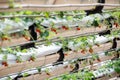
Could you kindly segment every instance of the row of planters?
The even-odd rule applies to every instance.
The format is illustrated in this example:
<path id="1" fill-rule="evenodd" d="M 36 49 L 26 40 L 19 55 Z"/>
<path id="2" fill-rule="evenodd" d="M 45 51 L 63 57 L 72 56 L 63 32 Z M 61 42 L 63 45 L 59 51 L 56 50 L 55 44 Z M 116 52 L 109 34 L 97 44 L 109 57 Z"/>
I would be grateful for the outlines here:
<path id="1" fill-rule="evenodd" d="M 25 11 L 20 11 L 22 12 L 6 13 L 0 13 L 1 16 L 7 15 L 8 16 L 17 16 L 22 15 L 20 16 L 24 15 L 24 14 L 29 16 L 30 15 L 44 15 L 44 17 L 40 17 L 32 18 L 28 17 L 20 18 L 18 17 L 6 18 L 0 20 L 0 29 L 1 27 L 0 31 L 2 35 L 4 33 L 3 38 L 1 34 L 1 39 L 4 40 L 9 40 L 9 36 L 7 37 L 6 37 L 9 33 L 20 32 L 24 35 L 27 40 L 26 36 L 27 37 L 28 35 L 23 34 L 25 32 L 22 30 L 26 29 L 35 22 L 37 25 L 37 29 L 35 30 L 39 33 L 40 33 L 41 38 L 47 37 L 48 36 L 50 32 L 52 32 L 56 34 L 59 32 L 59 28 L 61 28 L 66 31 L 66 30 L 70 30 L 71 27 L 75 27 L 77 31 L 81 30 L 81 28 L 87 26 L 85 27 L 90 27 L 92 26 L 101 28 L 103 24 L 109 26 L 111 28 L 110 26 L 113 25 L 115 26 L 113 27 L 118 27 L 120 22 L 119 18 L 120 14 L 119 10 L 118 12 L 113 12 L 112 14 L 110 13 L 96 14 L 88 16 L 82 15 L 77 15 L 81 11 L 63 12 L 41 12 L 37 13 L 39 12 Z M 70 13 L 73 15 L 71 16 L 64 15 L 67 14 Z M 57 15 L 50 17 L 52 16 L 49 16 L 53 14 L 57 14 Z M 49 28 L 49 30 L 46 30 L 46 28 Z M 13 36 L 15 35 L 14 33 Z"/>
<path id="2" fill-rule="evenodd" d="M 111 78 L 112 75 L 110 74 L 114 74 L 112 73 L 117 72 L 119 75 L 120 72 L 120 68 L 119 67 L 120 61 L 119 63 L 120 60 L 119 59 L 117 60 L 106 63 L 102 63 L 102 65 L 103 66 L 99 67 L 100 68 L 94 71 L 91 70 L 87 68 L 83 70 L 81 70 L 77 73 L 69 74 L 65 74 L 59 77 L 51 79 L 49 80 L 70 80 L 68 79 L 77 80 L 96 80 L 98 77 L 98 79 L 103 76 L 109 76 Z"/>
<path id="3" fill-rule="evenodd" d="M 113 31 L 111 34 L 111 35 L 102 36 L 96 35 L 89 36 L 79 37 L 74 39 L 70 38 L 71 39 L 60 38 L 61 41 L 59 42 L 52 43 L 51 41 L 47 41 L 47 44 L 45 45 L 37 45 L 36 48 L 24 49 L 22 51 L 18 45 L 15 49 L 9 48 L 11 47 L 7 48 L 1 48 L 0 60 L 1 64 L 1 65 L 8 66 L 8 64 L 20 63 L 24 61 L 34 61 L 36 58 L 44 56 L 51 54 L 57 53 L 57 51 L 59 51 L 62 47 L 64 51 L 64 52 L 69 50 L 76 51 L 81 51 L 82 54 L 89 53 L 94 53 L 93 46 L 96 45 L 99 47 L 101 43 L 102 44 L 103 44 L 109 41 L 111 41 L 115 38 L 113 37 L 118 37 L 118 38 L 120 37 L 119 34 L 119 30 L 115 30 L 117 31 Z M 67 47 L 68 49 L 65 48 Z M 63 54 L 66 55 L 68 54 Z M 4 61 L 4 65 L 3 63 Z"/>
<path id="4" fill-rule="evenodd" d="M 25 70 L 33 68 L 39 66 L 41 66 L 53 63 L 56 61 L 57 61 L 58 57 L 59 57 L 58 54 L 55 54 L 47 56 L 36 58 L 32 58 L 31 60 L 25 61 L 21 63 L 15 64 L 13 62 L 13 65 L 9 65 L 9 67 L 7 67 L 1 66 L 0 71 L 0 75 L 1 77 L 6 75 L 8 74 L 20 72 Z M 110 49 L 112 45 L 111 43 L 106 43 L 102 45 L 99 45 L 99 47 L 94 45 L 92 48 L 93 49 L 93 53 L 90 53 L 89 50 L 89 47 L 86 52 L 85 50 L 85 54 L 81 53 L 81 50 L 75 51 L 68 51 L 66 52 L 65 50 L 64 54 L 65 56 L 64 61 L 74 59 L 75 57 L 75 59 L 79 57 L 79 56 L 82 57 L 90 56 L 90 55 L 94 56 L 95 53 L 100 54 L 102 55 L 99 57 L 98 56 L 98 61 L 103 61 L 109 59 L 113 58 L 111 57 L 113 56 L 108 57 L 103 55 L 105 53 L 101 53 L 101 51 L 105 51 Z M 117 44 L 118 44 L 117 48 L 118 48 L 120 47 L 119 43 L 120 43 L 118 40 Z M 12 60 L 15 62 L 17 61 Z M 102 60 L 101 58 L 102 56 Z"/>
<path id="5" fill-rule="evenodd" d="M 54 66 L 51 64 L 44 66 L 42 66 L 28 70 L 26 70 L 16 74 L 12 74 L 6 77 L 0 79 L 2 80 L 9 79 L 7 80 L 16 79 L 14 78 L 18 79 L 24 77 L 24 79 L 26 79 L 30 77 L 31 78 L 30 80 L 33 78 L 30 76 L 34 76 L 38 74 L 39 74 L 39 78 L 43 79 L 40 77 L 43 76 L 44 76 L 44 79 L 48 77 L 48 78 L 52 76 L 56 76 L 56 70 L 58 70 L 57 75 L 63 74 L 65 72 L 69 72 L 72 74 L 65 74 L 59 77 L 55 78 L 51 78 L 50 80 L 52 79 L 53 80 L 64 80 L 64 79 L 66 80 L 73 79 L 77 80 L 79 76 L 79 79 L 90 80 L 92 80 L 92 78 L 98 78 L 105 75 L 109 75 L 115 71 L 119 73 L 120 72 L 119 65 L 119 59 L 117 58 L 110 58 L 107 60 L 100 60 L 100 58 L 98 57 L 105 58 L 101 56 L 103 56 L 107 55 L 109 58 L 110 54 L 112 56 L 116 54 L 119 54 L 120 53 L 120 49 L 116 49 L 118 50 L 113 51 L 115 50 L 111 50 L 105 51 L 102 55 L 101 53 L 99 54 L 93 54 L 90 58 L 90 56 L 85 57 L 81 57 L 77 58 L 67 61 L 64 62 L 64 64 L 58 66 Z M 62 69 L 63 72 L 61 74 L 61 71 L 60 72 L 58 71 Z M 79 66 L 79 67 L 75 65 L 78 64 Z M 74 68 L 76 70 L 73 72 Z M 95 62 L 97 59 L 97 63 Z M 81 70 L 81 71 L 78 72 L 79 71 L 77 70 Z M 73 73 L 76 72 L 77 72 L 79 73 Z M 77 69 L 75 68 L 78 67 Z M 93 75 L 88 75 L 91 74 Z M 102 61 L 104 62 L 101 62 Z M 67 69 L 68 68 L 70 69 Z M 45 76 L 46 75 L 48 76 Z"/>
<path id="6" fill-rule="evenodd" d="M 27 50 L 24 50 L 20 53 L 24 53 L 20 55 L 22 55 L 22 57 L 20 57 L 16 59 L 16 57 L 13 61 L 12 58 L 11 59 L 8 59 L 8 61 L 5 59 L 2 60 L 4 63 L 2 67 L 3 67 L 5 68 L 1 68 L 1 76 L 3 76 L 9 74 L 18 72 L 22 70 L 24 70 L 35 67 L 49 64 L 55 62 L 58 57 L 50 57 L 52 58 L 48 57 L 45 57 L 45 60 L 43 57 L 43 59 L 39 56 L 37 56 L 34 54 L 32 56 L 28 54 L 25 53 L 27 52 L 23 52 Z M 93 43 L 92 47 L 90 47 L 87 45 L 85 46 L 86 48 L 85 47 L 86 51 L 85 49 L 83 54 L 83 50 L 80 48 L 76 50 L 74 50 L 71 54 L 71 50 L 70 53 L 68 50 L 67 53 L 65 48 L 64 52 L 65 58 L 64 60 L 71 60 L 73 58 L 77 58 L 79 56 L 84 57 L 84 56 L 93 54 L 98 52 L 98 53 L 100 52 L 101 54 L 101 51 L 104 51 L 111 48 L 112 44 L 109 43 L 109 45 L 105 43 L 105 45 L 101 46 L 101 44 L 97 44 L 96 48 L 94 44 Z M 14 63 L 19 63 L 23 62 L 23 58 L 25 61 L 25 59 L 27 60 L 23 63 L 19 65 L 17 65 Z M 10 65 L 9 67 L 5 67 L 3 66 L 7 66 L 9 62 L 9 64 L 13 64 L 15 65 Z M 90 38 L 92 38 L 91 36 L 87 36 L 89 42 Z M 87 39 L 85 40 L 85 37 L 82 37 L 86 42 L 87 40 Z M 38 61 L 39 58 L 37 57 L 40 57 L 41 59 Z M 69 45 L 66 45 L 68 44 L 64 45 L 64 47 Z M 41 54 L 41 56 L 45 55 L 43 54 L 45 53 Z M 83 41 L 78 41 L 78 43 L 81 42 Z M 17 67 L 17 70 L 14 70 L 14 68 L 16 69 Z M 9 73 L 9 70 L 13 70 L 11 71 Z M 111 38 L 111 39 L 112 40 L 114 37 Z M 116 37 L 118 34 L 117 32 Z M 9 58 L 11 57 L 10 56 L 8 56 Z M 29 63 L 27 62 L 30 61 Z M 24 65 L 25 67 L 22 66 Z M 65 41 L 64 39 L 63 41 Z M 119 44 L 118 42 L 117 44 Z M 78 47 L 80 47 L 79 45 Z M 119 48 L 119 45 L 118 46 Z M 49 51 L 48 52 L 49 54 Z"/>
<path id="7" fill-rule="evenodd" d="M 101 23 L 102 22 L 110 28 L 114 27 L 118 27 L 119 26 L 118 22 L 119 20 L 118 16 L 116 19 L 112 17 L 110 16 L 112 15 L 106 14 L 105 16 L 101 15 L 98 14 L 85 17 L 85 16 L 80 17 L 76 16 L 62 16 L 61 14 L 65 15 L 62 13 L 59 15 L 63 17 L 56 16 L 58 17 L 53 16 L 55 17 L 50 17 L 50 13 L 46 12 L 45 11 L 46 18 L 34 18 L 36 19 L 28 18 L 24 18 L 24 19 L 29 22 L 25 22 L 30 24 L 25 27 L 23 27 L 22 30 L 24 29 L 28 29 L 28 27 L 28 26 L 32 24 L 33 20 L 36 20 L 37 26 L 36 32 L 40 33 L 40 38 L 45 39 L 47 39 L 46 43 L 48 44 L 44 45 L 40 45 L 35 47 L 37 48 L 33 48 L 21 50 L 19 47 L 14 48 L 16 49 L 8 48 L 1 48 L 1 53 L 3 54 L 0 54 L 1 60 L 1 65 L 8 66 L 8 64 L 20 63 L 24 61 L 35 61 L 36 58 L 41 56 L 45 56 L 46 55 L 55 53 L 61 49 L 62 47 L 64 51 L 66 51 L 69 49 L 66 50 L 66 47 L 72 50 L 73 51 L 78 51 L 80 50 L 82 54 L 86 54 L 88 51 L 93 54 L 94 52 L 92 46 L 95 45 L 99 46 L 100 44 L 105 43 L 114 39 L 114 37 L 119 37 L 119 30 L 117 31 L 112 32 L 111 37 L 110 35 L 104 36 L 106 37 L 102 36 L 94 35 L 90 36 L 86 36 L 73 39 L 69 38 L 70 39 L 65 39 L 60 37 L 60 41 L 62 42 L 57 42 L 53 43 L 48 39 L 50 32 L 57 34 L 59 29 L 57 28 L 61 28 L 65 31 L 70 29 L 70 27 L 74 27 L 75 26 L 77 31 L 81 30 L 81 27 L 78 26 L 86 26 L 90 27 L 91 25 L 96 27 L 100 27 Z M 3 30 L 3 32 L 1 32 L 1 39 L 3 41 L 10 40 L 9 33 L 13 33 L 19 31 L 21 31 L 21 29 L 19 29 L 16 27 L 14 27 L 15 30 L 12 29 L 11 25 L 7 24 L 7 25 L 6 29 L 1 29 L 1 31 Z M 12 26 L 14 26 L 14 19 L 18 22 L 16 22 L 16 25 L 19 24 L 23 26 L 25 26 L 21 23 L 20 22 L 25 20 L 22 20 L 22 18 L 19 18 L 15 17 L 16 18 L 10 18 L 13 19 L 13 24 L 11 21 Z M 26 31 L 25 31 L 23 31 L 19 34 L 22 34 L 25 39 L 30 40 L 28 39 L 29 35 Z M 42 71 L 44 71 L 48 74 L 46 75 L 50 75 L 49 73 L 49 69 L 47 68 L 46 70 L 46 68 Z M 6 23 L 10 22 L 10 20 L 6 19 L 4 19 L 0 21 L 8 20 Z M 30 74 L 26 73 L 22 75 L 24 76 L 28 76 Z M 97 55 L 97 60 L 100 61 L 101 61 L 98 56 Z M 39 69 L 39 73 L 41 71 L 40 67 Z M 12 32 L 9 32 L 11 28 Z M 67 23 L 72 23 L 70 24 L 65 24 Z M 79 23 L 83 23 L 84 24 L 79 24 Z M 30 16 L 32 14 L 31 12 Z M 88 50 L 86 49 L 87 47 L 88 49 Z M 16 76 L 15 74 L 14 78 Z M 10 76 L 9 79 L 11 79 Z M 35 72 L 30 72 L 33 73 Z M 29 14 L 29 11 L 28 12 Z M 49 29 L 46 29 L 47 28 Z"/>
<path id="8" fill-rule="evenodd" d="M 61 32 L 61 29 L 58 28 L 62 28 L 64 31 L 73 30 L 73 29 L 79 31 L 83 32 L 81 30 L 86 28 L 82 27 L 82 26 L 81 22 L 82 23 L 86 24 L 87 25 L 82 25 L 85 26 L 89 26 L 100 27 L 100 24 L 103 29 L 106 24 L 106 27 L 110 27 L 106 29 L 117 27 L 118 28 L 119 26 L 118 21 L 120 21 L 116 17 L 120 16 L 119 15 L 119 12 L 115 12 L 117 13 L 113 13 L 117 15 L 115 18 L 109 14 L 106 14 L 105 16 L 98 14 L 88 16 L 81 18 L 79 19 L 81 20 L 78 20 L 76 18 L 76 16 L 75 19 L 73 19 L 67 20 L 66 18 L 64 21 L 64 18 L 60 18 L 61 22 L 53 19 L 52 22 L 51 20 L 50 22 L 51 18 L 45 19 L 47 18 L 43 17 L 42 21 L 41 18 L 36 18 L 38 19 L 37 21 L 35 17 L 33 20 L 33 18 L 24 17 L 25 19 L 20 18 L 16 17 L 9 18 L 11 19 L 6 18 L 0 21 L 1 25 L 0 23 L 1 29 L 0 35 L 1 41 L 1 46 L 5 45 L 3 44 L 4 42 L 2 41 L 10 41 L 14 40 L 11 38 L 18 38 L 22 36 L 23 37 L 27 40 L 29 41 L 31 36 L 27 30 L 30 25 L 33 24 L 34 19 L 36 24 L 36 27 L 37 25 L 36 31 L 39 35 L 38 34 L 38 39 L 50 39 L 55 37 L 57 35 L 54 35 Z M 32 12 L 31 13 L 31 14 L 34 12 L 28 11 L 29 12 L 25 11 L 27 12 L 18 12 L 18 14 L 24 14 Z M 67 26 L 64 24 L 68 23 L 66 24 L 71 23 L 73 24 L 70 24 L 70 26 L 67 25 Z M 15 13 L 11 13 L 11 15 L 17 14 Z M 77 22 L 75 21 L 73 20 L 77 20 L 78 21 Z M 75 25 L 78 23 L 79 23 L 79 25 Z M 69 27 L 71 26 L 75 28 L 73 28 Z M 43 13 L 46 14 L 47 14 L 47 12 Z M 14 30 L 11 32 L 9 31 Z M 73 16 L 70 17 L 73 17 L 74 18 Z M 90 32 L 92 32 L 91 30 Z M 1 14 L 2 16 L 2 13 Z M 55 21 L 57 22 L 54 22 Z M 26 25 L 23 25 L 24 24 Z M 60 27 L 57 27 L 58 26 Z M 26 27 L 28 28 L 25 28 Z M 19 29 L 20 28 L 22 29 Z M 10 33 L 12 34 L 9 34 Z M 18 34 L 20 35 L 17 35 Z M 12 43 L 11 44 L 12 46 Z"/>

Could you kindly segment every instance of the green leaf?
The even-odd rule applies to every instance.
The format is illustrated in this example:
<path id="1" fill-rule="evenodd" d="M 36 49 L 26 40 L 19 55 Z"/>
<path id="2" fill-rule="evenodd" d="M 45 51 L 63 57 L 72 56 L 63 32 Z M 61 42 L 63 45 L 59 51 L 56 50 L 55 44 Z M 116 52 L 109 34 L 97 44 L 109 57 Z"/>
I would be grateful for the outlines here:
<path id="1" fill-rule="evenodd" d="M 12 80 L 12 79 L 9 75 L 7 79 L 8 80 Z"/>
<path id="2" fill-rule="evenodd" d="M 16 46 L 15 50 L 18 52 L 21 52 L 20 46 Z"/>
<path id="3" fill-rule="evenodd" d="M 50 14 L 49 12 L 45 12 L 44 14 L 46 18 L 49 18 Z"/>
<path id="4" fill-rule="evenodd" d="M 46 40 L 46 45 L 48 46 L 52 44 L 52 42 L 48 40 Z"/>
<path id="5" fill-rule="evenodd" d="M 17 56 L 17 59 L 15 60 L 19 60 L 17 61 L 22 62 L 21 56 Z"/>
<path id="6" fill-rule="evenodd" d="M 67 20 L 71 20 L 69 21 L 73 20 L 73 17 L 72 16 L 67 16 Z"/>
<path id="7" fill-rule="evenodd" d="M 38 72 L 41 73 L 41 67 L 37 67 Z"/>
<path id="8" fill-rule="evenodd" d="M 64 17 L 64 12 L 62 11 L 60 11 L 58 15 L 61 19 L 62 18 Z"/>
<path id="9" fill-rule="evenodd" d="M 26 53 L 27 51 L 27 49 L 25 49 L 21 50 L 22 53 Z"/>
<path id="10" fill-rule="evenodd" d="M 49 35 L 49 31 L 45 30 L 44 32 L 41 32 L 40 36 L 43 38 L 47 38 Z"/>
<path id="11" fill-rule="evenodd" d="M 95 19 L 92 24 L 92 25 L 96 27 L 100 25 L 99 24 L 97 20 Z"/>
<path id="12" fill-rule="evenodd" d="M 16 22 L 20 22 L 21 20 L 21 19 L 16 17 L 14 20 Z"/>
<path id="13" fill-rule="evenodd" d="M 13 52 L 12 48 L 7 48 L 7 50 L 9 53 L 13 53 Z"/>
<path id="14" fill-rule="evenodd" d="M 14 8 L 15 5 L 14 0 L 9 0 L 9 8 Z"/>
<path id="15" fill-rule="evenodd" d="M 120 65 L 119 67 L 115 67 L 114 70 L 118 73 L 120 73 Z"/>
<path id="16" fill-rule="evenodd" d="M 28 73 L 24 73 L 23 76 L 24 77 L 30 76 L 29 75 Z"/>
<path id="17" fill-rule="evenodd" d="M 28 15 L 32 15 L 33 13 L 34 12 L 27 10 L 29 11 L 25 11 L 25 14 Z"/>
<path id="18" fill-rule="evenodd" d="M 2 59 L 3 61 L 7 61 L 7 56 L 8 58 L 7 54 L 5 54 Z"/>

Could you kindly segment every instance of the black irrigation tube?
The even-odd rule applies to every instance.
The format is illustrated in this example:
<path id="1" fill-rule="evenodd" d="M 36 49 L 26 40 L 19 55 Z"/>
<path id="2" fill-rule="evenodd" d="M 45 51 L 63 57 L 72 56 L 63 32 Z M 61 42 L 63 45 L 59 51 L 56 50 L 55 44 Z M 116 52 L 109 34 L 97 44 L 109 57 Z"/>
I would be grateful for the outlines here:
<path id="1" fill-rule="evenodd" d="M 25 17 L 29 17 L 33 18 L 38 17 L 46 17 L 43 15 L 12 15 L 10 16 L 0 16 L 0 19 L 4 18 L 8 18 L 21 17 L 19 18 Z M 70 14 L 63 14 L 66 16 L 75 16 L 86 15 L 86 13 L 80 13 L 78 14 L 74 14 L 76 15 Z M 101 13 L 105 13 L 114 12 L 117 11 L 115 10 L 120 11 L 120 9 L 115 9 L 113 10 L 104 11 Z M 51 16 L 55 16 L 59 14 L 52 14 L 54 15 L 49 15 Z"/>
<path id="2" fill-rule="evenodd" d="M 97 35 L 98 33 L 109 30 L 116 29 L 114 30 L 118 30 L 120 29 L 111 28 L 109 29 L 107 29 L 102 31 L 92 32 L 80 34 L 70 36 L 64 37 L 61 38 L 67 39 L 72 38 L 72 39 L 85 36 Z M 46 40 L 39 40 L 35 41 L 32 41 L 20 43 L 19 45 L 14 45 L 9 47 L 14 47 L 22 45 L 29 43 L 37 43 L 38 41 L 38 45 L 45 44 L 46 42 Z M 63 41 L 58 37 L 56 38 L 51 39 L 48 41 L 53 42 L 58 42 Z"/>
<path id="3" fill-rule="evenodd" d="M 81 57 L 77 57 L 70 60 L 63 61 L 57 62 L 55 63 L 58 64 L 62 62 L 64 63 L 67 62 L 71 62 L 76 60 L 79 59 L 82 61 L 83 60 L 90 59 L 88 58 L 92 56 L 90 55 L 86 55 L 88 56 Z M 27 72 L 27 71 L 38 70 L 36 69 L 27 69 L 29 70 L 25 70 L 17 73 L 9 74 L 6 76 L 0 77 L 1 78 L 7 77 L 10 76 L 16 75 Z M 110 49 L 103 52 L 105 52 L 116 51 L 120 49 L 119 47 L 119 49 L 115 50 L 117 49 Z M 41 67 L 40 65 L 40 68 L 46 68 L 53 65 L 52 63 L 52 65 L 43 66 Z M 100 53 L 96 54 L 99 55 L 100 55 Z M 40 73 L 35 73 L 38 74 Z M 32 75 L 32 74 L 31 73 L 31 75 Z"/>

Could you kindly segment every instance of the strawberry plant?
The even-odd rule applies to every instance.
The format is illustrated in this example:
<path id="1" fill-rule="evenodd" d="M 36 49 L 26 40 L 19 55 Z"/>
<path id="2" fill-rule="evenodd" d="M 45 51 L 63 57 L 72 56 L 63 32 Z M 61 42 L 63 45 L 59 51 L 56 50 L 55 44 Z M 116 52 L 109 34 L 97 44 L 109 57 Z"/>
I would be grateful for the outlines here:
<path id="1" fill-rule="evenodd" d="M 23 12 L 25 13 L 23 14 L 28 15 L 32 15 L 33 13 L 33 11 L 27 10 Z"/>
<path id="2" fill-rule="evenodd" d="M 63 18 L 64 16 L 64 11 L 60 11 L 58 15 L 58 17 Z"/>
<path id="3" fill-rule="evenodd" d="M 14 53 L 12 48 L 8 47 L 7 50 L 8 53 Z"/>
<path id="4" fill-rule="evenodd" d="M 6 40 L 10 41 L 10 36 L 9 38 L 8 34 L 1 33 L 0 36 L 1 37 L 2 41 L 6 41 Z"/>
<path id="5" fill-rule="evenodd" d="M 85 69 L 83 72 L 79 72 L 78 74 L 80 75 L 80 79 L 85 80 L 93 80 L 91 79 L 95 77 L 93 73 L 90 71 Z"/>
<path id="6" fill-rule="evenodd" d="M 95 18 L 92 24 L 92 26 L 96 27 L 100 27 L 99 23 L 97 19 L 98 18 Z"/>
<path id="7" fill-rule="evenodd" d="M 7 61 L 2 61 L 2 65 L 7 66 L 8 66 L 8 65 Z"/>
<path id="8" fill-rule="evenodd" d="M 28 41 L 30 40 L 30 36 L 27 30 L 25 30 L 21 32 L 22 36 Z"/>
<path id="9" fill-rule="evenodd" d="M 11 36 L 16 37 L 17 34 L 16 33 L 12 33 Z"/>
<path id="10" fill-rule="evenodd" d="M 57 34 L 57 32 L 56 28 L 53 28 L 52 26 L 51 31 Z"/>
<path id="11" fill-rule="evenodd" d="M 82 29 L 78 26 L 76 26 L 76 30 L 78 31 Z"/>
<path id="12" fill-rule="evenodd" d="M 50 16 L 50 12 L 44 12 L 45 17 L 48 19 Z"/>
<path id="13" fill-rule="evenodd" d="M 85 48 L 84 50 L 83 48 L 81 51 L 82 54 L 85 54 L 86 52 Z"/>
<path id="14" fill-rule="evenodd" d="M 51 76 L 51 75 L 50 71 L 47 67 L 45 71 L 46 75 Z"/>
<path id="15" fill-rule="evenodd" d="M 120 73 L 120 60 L 118 59 L 117 61 L 113 62 L 112 67 L 113 65 L 114 70 L 118 73 Z"/>
<path id="16" fill-rule="evenodd" d="M 14 8 L 15 5 L 14 0 L 8 0 L 9 2 L 9 8 Z"/>
<path id="17" fill-rule="evenodd" d="M 63 31 L 64 30 L 68 30 L 69 28 L 66 26 L 62 26 Z"/>
<path id="18" fill-rule="evenodd" d="M 117 22 L 114 22 L 114 24 L 116 28 L 120 26 L 119 25 Z"/>
<path id="19" fill-rule="evenodd" d="M 64 53 L 65 56 L 68 56 L 68 53 Z"/>
<path id="20" fill-rule="evenodd" d="M 116 12 L 113 12 L 112 17 L 113 15 L 116 19 L 114 23 L 115 26 L 118 27 L 120 22 L 120 12 L 116 10 Z"/>
<path id="21" fill-rule="evenodd" d="M 99 55 L 95 54 L 90 55 L 92 56 L 92 60 L 94 61 L 99 57 L 97 56 Z"/>
<path id="22" fill-rule="evenodd" d="M 19 56 L 17 56 L 16 61 L 16 63 L 21 63 L 22 61 L 21 57 Z"/>
<path id="23" fill-rule="evenodd" d="M 91 53 L 93 53 L 93 50 L 90 46 L 89 51 Z"/>
<path id="24" fill-rule="evenodd" d="M 20 52 L 25 53 L 27 52 L 27 49 L 22 49 L 24 50 L 20 50 Z"/>
<path id="25" fill-rule="evenodd" d="M 71 70 L 72 69 L 75 67 L 73 63 L 71 63 L 70 66 Z"/>
<path id="26" fill-rule="evenodd" d="M 30 38 L 28 36 L 24 35 L 22 36 L 28 41 L 30 41 Z"/>
<path id="27" fill-rule="evenodd" d="M 12 79 L 9 75 L 6 80 L 12 80 Z"/>
<path id="28" fill-rule="evenodd" d="M 2 59 L 2 65 L 7 66 L 8 66 L 7 59 L 7 55 L 5 54 Z"/>
<path id="29" fill-rule="evenodd" d="M 29 58 L 28 62 L 29 61 L 35 61 L 36 58 L 34 54 Z"/>
<path id="30" fill-rule="evenodd" d="M 101 62 L 101 60 L 99 56 L 97 55 L 95 55 L 94 58 L 99 62 Z"/>
<path id="31" fill-rule="evenodd" d="M 41 67 L 37 67 L 38 73 L 41 74 Z"/>
<path id="32" fill-rule="evenodd" d="M 23 76 L 24 77 L 30 76 L 29 75 L 28 73 L 24 73 Z"/>
<path id="33" fill-rule="evenodd" d="M 68 67 L 68 65 L 66 65 L 62 68 L 67 69 Z"/>
<path id="34" fill-rule="evenodd" d="M 62 47 L 64 51 L 68 51 L 70 49 L 67 48 L 69 40 L 62 37 L 60 37 L 61 43 L 62 43 Z"/>
<path id="35" fill-rule="evenodd" d="M 94 51 L 92 47 L 93 46 L 89 44 L 89 50 L 87 50 L 91 53 L 95 52 Z"/>
<path id="36" fill-rule="evenodd" d="M 100 62 L 101 62 L 101 60 L 98 56 L 97 61 Z"/>
<path id="37" fill-rule="evenodd" d="M 52 44 L 52 42 L 51 41 L 47 39 L 45 45 L 48 46 Z"/>
<path id="38" fill-rule="evenodd" d="M 40 35 L 41 31 L 39 28 L 38 28 L 36 28 L 36 33 L 37 31 Z"/>
<path id="39" fill-rule="evenodd" d="M 99 43 L 95 43 L 96 46 L 99 47 L 100 47 L 100 44 Z"/>
<path id="40" fill-rule="evenodd" d="M 40 37 L 41 35 L 41 38 L 45 39 L 49 36 L 49 32 L 50 31 L 46 30 L 42 32 L 41 31 Z"/>
<path id="41" fill-rule="evenodd" d="M 20 46 L 16 46 L 15 49 L 17 52 L 21 52 Z"/>
<path id="42" fill-rule="evenodd" d="M 52 21 L 50 24 L 51 29 L 50 27 L 50 29 L 51 31 L 57 34 L 57 28 L 55 28 L 55 25 Z"/>

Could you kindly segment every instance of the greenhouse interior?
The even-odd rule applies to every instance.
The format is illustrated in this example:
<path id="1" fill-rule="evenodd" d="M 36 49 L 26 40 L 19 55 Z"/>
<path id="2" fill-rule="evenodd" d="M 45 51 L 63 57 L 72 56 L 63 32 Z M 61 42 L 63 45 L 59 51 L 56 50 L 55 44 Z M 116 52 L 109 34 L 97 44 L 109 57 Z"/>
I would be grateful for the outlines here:
<path id="1" fill-rule="evenodd" d="M 120 80 L 120 0 L 0 0 L 0 80 Z"/>

